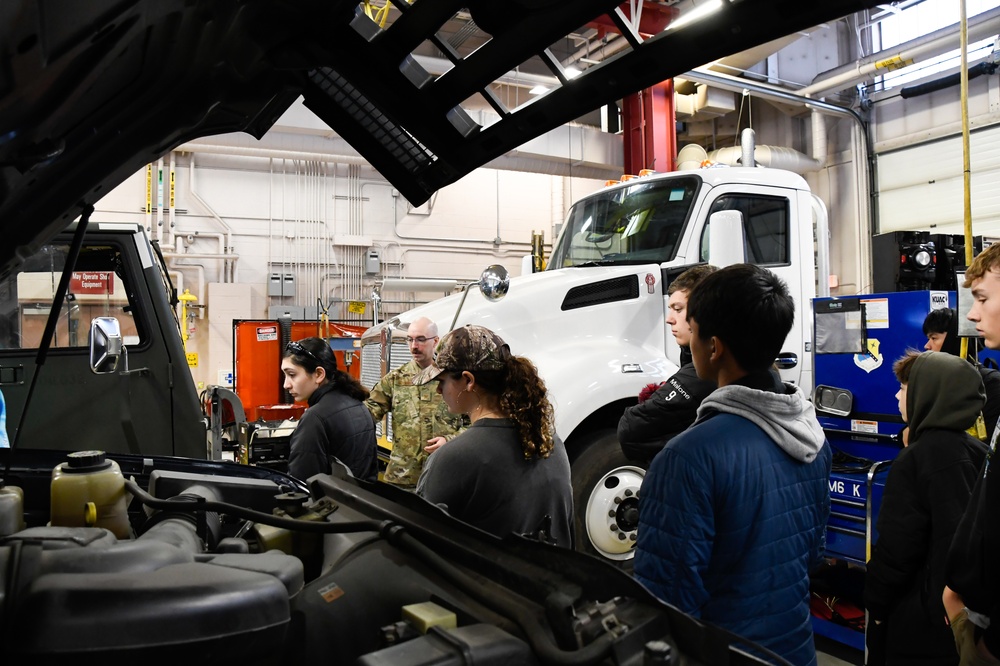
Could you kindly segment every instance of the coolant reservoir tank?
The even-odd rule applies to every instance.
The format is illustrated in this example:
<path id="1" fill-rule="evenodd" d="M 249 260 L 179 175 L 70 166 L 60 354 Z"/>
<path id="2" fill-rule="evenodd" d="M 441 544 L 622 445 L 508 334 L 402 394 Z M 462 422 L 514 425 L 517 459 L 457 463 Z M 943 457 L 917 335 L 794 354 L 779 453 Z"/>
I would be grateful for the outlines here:
<path id="1" fill-rule="evenodd" d="M 8 536 L 25 529 L 23 503 L 23 492 L 21 488 L 16 486 L 2 486 L 0 490 L 0 537 Z"/>
<path id="2" fill-rule="evenodd" d="M 108 529 L 120 539 L 130 538 L 130 527 L 128 518 L 124 478 L 117 463 L 106 459 L 105 452 L 92 450 L 71 453 L 67 457 L 67 461 L 56 466 L 52 471 L 50 525 L 65 527 L 102 527 Z"/>

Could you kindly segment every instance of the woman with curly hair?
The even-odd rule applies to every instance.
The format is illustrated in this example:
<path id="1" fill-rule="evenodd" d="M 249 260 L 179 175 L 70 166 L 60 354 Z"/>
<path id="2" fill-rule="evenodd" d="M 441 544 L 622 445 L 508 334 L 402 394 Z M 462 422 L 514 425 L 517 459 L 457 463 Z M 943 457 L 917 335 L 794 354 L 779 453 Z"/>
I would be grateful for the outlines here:
<path id="1" fill-rule="evenodd" d="M 443 505 L 452 516 L 501 537 L 513 533 L 532 536 L 565 547 L 572 547 L 573 500 L 568 458 L 564 446 L 554 433 L 553 410 L 535 366 L 527 358 L 512 355 L 507 344 L 494 332 L 483 327 L 468 325 L 443 335 L 436 350 L 434 363 L 413 380 L 421 384 L 437 379 L 438 390 L 452 414 L 468 414 L 471 426 L 429 457 L 415 491 L 433 504 Z"/>
<path id="2" fill-rule="evenodd" d="M 288 470 L 291 475 L 304 480 L 317 474 L 330 472 L 332 461 L 338 460 L 348 467 L 356 478 L 374 481 L 377 477 L 376 444 L 374 423 L 369 412 L 362 402 L 370 394 L 358 381 L 338 368 L 336 359 L 328 343 L 320 338 L 312 337 L 287 344 L 280 367 L 285 378 L 284 387 L 296 401 L 307 401 L 309 406 L 291 437 Z"/>

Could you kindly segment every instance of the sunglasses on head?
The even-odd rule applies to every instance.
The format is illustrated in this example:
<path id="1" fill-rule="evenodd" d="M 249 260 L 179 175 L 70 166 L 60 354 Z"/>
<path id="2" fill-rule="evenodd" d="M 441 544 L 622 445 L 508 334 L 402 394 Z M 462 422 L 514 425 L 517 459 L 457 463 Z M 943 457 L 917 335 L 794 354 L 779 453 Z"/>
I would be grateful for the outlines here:
<path id="1" fill-rule="evenodd" d="M 319 358 L 312 352 L 299 343 L 300 342 L 288 342 L 286 346 L 286 351 L 296 355 L 308 356 L 321 365 L 322 364 Z"/>

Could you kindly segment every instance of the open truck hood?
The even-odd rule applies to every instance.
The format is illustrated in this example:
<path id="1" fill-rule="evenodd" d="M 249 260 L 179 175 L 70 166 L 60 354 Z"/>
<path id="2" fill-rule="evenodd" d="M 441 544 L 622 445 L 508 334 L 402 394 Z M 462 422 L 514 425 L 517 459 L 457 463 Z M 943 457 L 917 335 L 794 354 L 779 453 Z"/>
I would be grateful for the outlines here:
<path id="1" fill-rule="evenodd" d="M 244 132 L 260 138 L 300 95 L 313 112 L 353 146 L 414 205 L 425 202 L 433 192 L 508 151 L 599 106 L 715 59 L 876 4 L 875 0 L 832 0 L 822 3 L 733 0 L 711 18 L 646 38 L 630 27 L 616 0 L 442 0 L 392 4 L 398 17 L 382 29 L 360 11 L 357 1 L 325 0 L 7 0 L 0 7 L 0 275 L 26 256 L 131 174 L 183 142 L 217 133 Z M 569 81 L 552 46 L 569 34 L 597 24 L 616 26 L 632 46 Z M 506 109 L 490 88 L 492 82 L 530 61 L 544 63 L 563 85 L 515 109 Z M 441 27 L 461 11 L 491 38 L 467 53 L 441 37 Z M 425 43 L 435 44 L 454 66 L 439 76 L 428 74 L 411 55 Z M 500 113 L 500 121 L 483 128 L 461 109 L 462 102 L 480 93 Z"/>

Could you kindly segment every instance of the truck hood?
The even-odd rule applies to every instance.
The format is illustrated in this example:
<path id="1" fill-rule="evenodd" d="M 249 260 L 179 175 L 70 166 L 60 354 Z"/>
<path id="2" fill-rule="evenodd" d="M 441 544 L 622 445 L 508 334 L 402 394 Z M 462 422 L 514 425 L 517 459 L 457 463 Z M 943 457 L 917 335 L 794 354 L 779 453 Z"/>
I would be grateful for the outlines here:
<path id="1" fill-rule="evenodd" d="M 494 330 L 509 344 L 513 353 L 529 357 L 552 392 L 558 431 L 567 437 L 586 415 L 603 406 L 622 399 L 634 400 L 644 384 L 664 381 L 678 368 L 665 357 L 664 305 L 660 265 L 641 265 L 571 268 L 526 275 L 511 280 L 510 293 L 502 300 L 490 303 L 472 286 L 454 325 L 477 324 Z M 436 322 L 441 333 L 451 329 L 462 295 L 453 295 L 407 311 L 405 324 L 424 316 Z M 576 379 L 583 356 L 591 369 L 586 386 Z M 378 327 L 365 332 L 366 339 L 378 331 Z M 558 391 L 553 388 L 570 386 L 572 390 Z"/>
<path id="2" fill-rule="evenodd" d="M 459 309 L 463 294 L 455 294 L 409 310 L 406 314 L 407 322 L 420 317 L 427 317 L 436 322 L 441 333 L 466 324 L 485 326 L 495 331 L 509 343 L 514 353 L 520 353 L 517 348 L 523 345 L 523 349 L 537 348 L 538 343 L 551 337 L 559 332 L 544 328 L 547 320 L 566 322 L 566 314 L 554 315 L 565 310 L 583 310 L 582 317 L 593 326 L 593 307 L 629 299 L 629 294 L 616 294 L 614 282 L 633 275 L 637 283 L 642 282 L 642 292 L 648 291 L 645 285 L 646 275 L 651 275 L 656 284 L 660 281 L 660 266 L 656 264 L 643 265 L 591 266 L 539 272 L 511 278 L 509 293 L 517 295 L 494 302 L 486 300 L 475 286 L 470 287 L 463 306 Z M 451 326 L 457 312 L 457 321 Z M 594 294 L 581 293 L 586 290 Z"/>
<path id="3" fill-rule="evenodd" d="M 105 0 L 99 1 L 7 0 L 0 4 L 0 233 L 0 275 L 30 253 L 130 175 L 187 140 L 214 134 L 243 131 L 259 139 L 297 98 L 356 149 L 414 205 L 426 201 L 433 192 L 508 151 L 599 106 L 713 60 L 877 4 L 876 0 L 833 0 L 823 3 L 774 3 L 768 0 L 728 3 L 711 18 L 645 40 L 629 29 L 631 49 L 567 82 L 555 44 L 572 43 L 566 36 L 608 15 L 613 25 L 627 26 L 615 0 L 536 0 L 393 3 L 392 22 L 382 28 L 364 15 L 356 1 L 300 0 Z M 553 57 L 546 73 L 566 84 L 514 109 L 503 109 L 500 120 L 484 129 L 461 109 L 460 102 L 480 95 L 502 106 L 491 85 L 508 71 L 538 70 L 540 52 Z M 438 34 L 444 24 L 467 13 L 490 40 L 468 52 L 444 42 Z M 425 42 L 447 51 L 454 67 L 438 77 L 426 73 L 411 55 Z"/>

